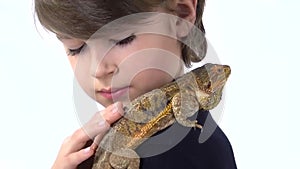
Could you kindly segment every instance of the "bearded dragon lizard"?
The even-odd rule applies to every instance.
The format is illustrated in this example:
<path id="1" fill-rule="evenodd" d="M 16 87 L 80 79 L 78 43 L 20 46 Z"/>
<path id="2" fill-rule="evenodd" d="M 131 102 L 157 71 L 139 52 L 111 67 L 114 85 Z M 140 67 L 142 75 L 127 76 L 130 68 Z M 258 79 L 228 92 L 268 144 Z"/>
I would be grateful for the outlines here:
<path id="1" fill-rule="evenodd" d="M 197 121 L 190 120 L 187 118 L 198 112 L 199 109 L 210 110 L 217 106 L 221 100 L 223 88 L 230 74 L 231 70 L 229 66 L 208 63 L 187 73 L 173 81 L 158 89 L 155 89 L 135 99 L 124 107 L 124 117 L 114 123 L 109 131 L 102 140 L 96 152 L 93 167 L 93 169 L 138 169 L 140 161 L 138 156 L 134 149 L 138 147 L 141 143 L 154 134 L 173 124 L 175 121 L 182 125 L 187 127 L 202 128 L 201 124 L 197 124 Z"/>

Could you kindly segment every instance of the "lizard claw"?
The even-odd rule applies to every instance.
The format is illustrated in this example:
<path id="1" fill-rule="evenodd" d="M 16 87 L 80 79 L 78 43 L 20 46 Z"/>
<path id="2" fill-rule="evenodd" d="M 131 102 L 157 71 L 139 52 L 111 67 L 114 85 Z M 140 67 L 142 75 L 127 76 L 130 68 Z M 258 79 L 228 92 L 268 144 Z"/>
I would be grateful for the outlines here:
<path id="1" fill-rule="evenodd" d="M 197 123 L 199 122 L 196 120 L 195 119 L 195 124 L 194 128 L 197 129 L 195 128 L 202 129 L 203 127 L 203 126 Z"/>
<path id="2" fill-rule="evenodd" d="M 197 128 L 202 129 L 203 127 L 203 126 L 199 124 L 195 124 L 195 128 Z"/>

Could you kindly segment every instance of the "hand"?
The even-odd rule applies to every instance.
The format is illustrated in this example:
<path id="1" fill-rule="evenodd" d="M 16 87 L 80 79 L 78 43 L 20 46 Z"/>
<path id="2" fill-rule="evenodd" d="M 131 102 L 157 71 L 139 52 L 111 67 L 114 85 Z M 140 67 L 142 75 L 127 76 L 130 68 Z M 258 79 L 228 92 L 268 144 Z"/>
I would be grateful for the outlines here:
<path id="1" fill-rule="evenodd" d="M 123 114 L 122 104 L 118 102 L 109 106 L 105 109 L 100 112 L 96 113 L 83 127 L 77 130 L 70 136 L 65 139 L 60 149 L 57 157 L 51 169 L 74 169 L 81 163 L 93 155 L 98 145 L 105 134 L 108 130 L 111 124 L 120 118 Z M 87 147 L 83 149 L 83 148 L 90 139 L 94 140 L 91 146 Z"/>

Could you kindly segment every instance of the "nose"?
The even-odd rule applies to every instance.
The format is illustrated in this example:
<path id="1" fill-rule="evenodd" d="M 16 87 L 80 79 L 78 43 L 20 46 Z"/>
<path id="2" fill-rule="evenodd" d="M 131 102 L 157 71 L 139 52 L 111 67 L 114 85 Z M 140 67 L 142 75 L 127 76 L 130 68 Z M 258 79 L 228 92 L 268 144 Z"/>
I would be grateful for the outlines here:
<path id="1" fill-rule="evenodd" d="M 231 69 L 230 66 L 226 65 L 223 65 L 224 70 L 226 78 L 228 78 L 231 73 Z"/>
<path id="2" fill-rule="evenodd" d="M 95 68 L 92 68 L 91 73 L 93 77 L 98 78 L 98 79 L 103 78 L 114 75 L 117 72 L 118 68 L 116 64 L 111 61 L 108 61 L 110 60 L 103 58 L 105 59 L 101 59 L 101 60 L 96 62 L 95 66 L 90 66 Z"/>

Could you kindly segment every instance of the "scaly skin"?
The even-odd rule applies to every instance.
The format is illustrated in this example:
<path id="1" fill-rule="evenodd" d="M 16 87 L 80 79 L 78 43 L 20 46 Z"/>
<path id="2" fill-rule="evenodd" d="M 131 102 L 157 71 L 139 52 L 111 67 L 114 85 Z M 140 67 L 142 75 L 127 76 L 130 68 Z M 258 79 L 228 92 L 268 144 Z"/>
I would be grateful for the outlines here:
<path id="1" fill-rule="evenodd" d="M 159 89 L 155 89 L 135 99 L 124 107 L 125 116 L 116 122 L 102 140 L 98 149 L 96 152 L 93 169 L 139 169 L 139 158 L 137 154 L 134 150 L 136 148 L 145 140 L 161 130 L 171 125 L 176 121 L 180 124 L 187 127 L 201 128 L 203 127 L 196 122 L 186 119 L 197 113 L 199 109 L 210 110 L 217 106 L 221 100 L 223 88 L 230 74 L 230 67 L 225 65 L 209 64 L 211 63 L 202 66 L 180 77 L 173 82 L 167 84 Z"/>

